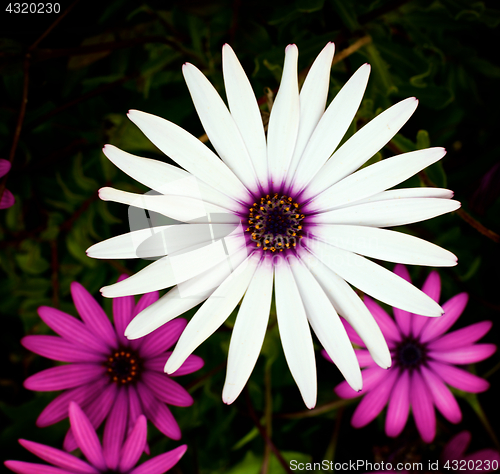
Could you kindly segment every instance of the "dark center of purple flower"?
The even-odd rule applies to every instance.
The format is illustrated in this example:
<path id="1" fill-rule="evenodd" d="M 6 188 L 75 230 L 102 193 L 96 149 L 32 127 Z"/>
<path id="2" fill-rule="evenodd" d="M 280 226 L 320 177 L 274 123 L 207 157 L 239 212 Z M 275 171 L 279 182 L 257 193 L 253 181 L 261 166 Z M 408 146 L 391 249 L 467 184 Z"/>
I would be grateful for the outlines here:
<path id="1" fill-rule="evenodd" d="M 302 221 L 305 217 L 300 210 L 299 204 L 293 201 L 292 197 L 276 193 L 271 195 L 269 194 L 262 197 L 249 208 L 248 221 L 248 226 L 246 230 L 250 235 L 250 239 L 254 242 L 256 247 L 260 248 L 265 251 L 278 252 L 295 247 L 302 237 Z"/>
<path id="2" fill-rule="evenodd" d="M 136 382 L 139 378 L 141 370 L 141 361 L 136 352 L 127 348 L 122 348 L 113 352 L 108 358 L 105 364 L 106 369 L 111 381 L 122 385 Z"/>
<path id="3" fill-rule="evenodd" d="M 413 338 L 406 338 L 397 346 L 395 354 L 395 361 L 400 366 L 408 369 L 415 368 L 423 364 L 426 359 L 426 350 L 425 346 Z"/>

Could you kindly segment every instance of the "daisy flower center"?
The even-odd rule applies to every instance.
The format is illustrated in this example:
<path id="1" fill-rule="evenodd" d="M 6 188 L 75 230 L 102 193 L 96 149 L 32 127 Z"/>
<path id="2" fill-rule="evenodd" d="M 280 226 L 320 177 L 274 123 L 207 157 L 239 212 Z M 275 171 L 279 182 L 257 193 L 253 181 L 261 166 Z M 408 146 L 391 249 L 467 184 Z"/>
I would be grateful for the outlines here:
<path id="1" fill-rule="evenodd" d="M 415 368 L 421 365 L 425 361 L 426 357 L 426 350 L 424 345 L 420 344 L 417 340 L 413 339 L 404 339 L 399 345 L 396 349 L 395 359 L 400 366 L 404 368 Z"/>
<path id="2" fill-rule="evenodd" d="M 140 360 L 136 352 L 127 348 L 115 351 L 109 356 L 105 365 L 111 381 L 123 385 L 138 381 L 140 370 Z"/>
<path id="3" fill-rule="evenodd" d="M 250 238 L 256 246 L 264 251 L 277 252 L 296 247 L 299 239 L 303 238 L 302 232 L 303 226 L 302 222 L 305 217 L 300 210 L 300 205 L 294 201 L 292 197 L 276 193 L 271 195 L 269 193 L 258 200 L 249 208 L 247 232 L 250 234 Z"/>

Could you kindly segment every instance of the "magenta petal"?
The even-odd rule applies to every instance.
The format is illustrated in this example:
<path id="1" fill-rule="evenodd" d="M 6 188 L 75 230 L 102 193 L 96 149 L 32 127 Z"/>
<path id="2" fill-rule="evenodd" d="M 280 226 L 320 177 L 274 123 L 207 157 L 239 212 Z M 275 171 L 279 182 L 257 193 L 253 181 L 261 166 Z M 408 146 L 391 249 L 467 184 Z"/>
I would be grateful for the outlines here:
<path id="1" fill-rule="evenodd" d="M 41 318 L 48 326 L 65 339 L 80 346 L 84 346 L 95 351 L 108 355 L 109 349 L 105 343 L 95 336 L 82 322 L 67 314 L 54 308 L 43 306 L 37 309 Z"/>
<path id="2" fill-rule="evenodd" d="M 44 335 L 30 335 L 25 337 L 21 341 L 22 345 L 29 350 L 39 355 L 55 360 L 67 362 L 103 362 L 105 359 L 105 355 L 91 351 L 82 347 L 75 346 L 75 344 L 56 336 Z"/>
<path id="3" fill-rule="evenodd" d="M 465 347 L 454 350 L 429 352 L 429 357 L 435 360 L 448 363 L 462 365 L 481 361 L 491 356 L 496 350 L 496 346 L 493 344 L 476 344 L 474 345 Z"/>
<path id="4" fill-rule="evenodd" d="M 114 402 L 118 390 L 116 384 L 109 384 L 96 399 L 91 402 L 88 406 L 83 409 L 85 413 L 94 428 L 98 428 L 107 416 Z M 73 432 L 72 428 L 70 428 L 66 435 L 63 446 L 66 451 L 71 451 L 78 447 Z"/>
<path id="5" fill-rule="evenodd" d="M 393 313 L 398 326 L 401 333 L 406 336 L 410 334 L 410 325 L 411 327 L 410 313 L 406 311 L 399 308 L 393 307 Z M 404 265 L 399 264 L 395 266 L 393 272 L 398 276 L 411 283 L 411 279 L 409 273 L 407 269 Z"/>
<path id="6" fill-rule="evenodd" d="M 74 456 L 58 449 L 31 441 L 20 439 L 19 442 L 24 448 L 36 455 L 41 459 L 53 465 L 70 471 L 75 473 L 88 474 L 95 474 L 99 472 L 96 469 L 85 462 Z"/>
<path id="7" fill-rule="evenodd" d="M 3 194 L 2 195 L 0 199 L 0 209 L 5 209 L 10 207 L 14 205 L 15 201 L 15 197 L 13 195 L 9 190 L 4 188 Z"/>
<path id="8" fill-rule="evenodd" d="M 386 376 L 380 384 L 365 395 L 357 407 L 353 415 L 351 422 L 352 426 L 356 428 L 362 427 L 373 421 L 382 410 L 387 403 L 398 374 L 398 370 L 390 370 L 386 372 Z"/>
<path id="9" fill-rule="evenodd" d="M 11 168 L 11 162 L 5 159 L 0 159 L 0 178 L 7 174 L 10 170 Z"/>
<path id="10" fill-rule="evenodd" d="M 416 426 L 422 438 L 425 442 L 429 443 L 434 439 L 436 430 L 436 419 L 431 397 L 430 392 L 425 382 L 418 371 L 414 371 L 411 376 L 410 389 L 410 401 Z"/>
<path id="11" fill-rule="evenodd" d="M 385 310 L 376 303 L 373 299 L 366 295 L 363 300 L 368 309 L 375 319 L 383 334 L 385 338 L 394 341 L 400 341 L 401 337 L 398 329 L 393 319 L 389 316 Z"/>
<path id="12" fill-rule="evenodd" d="M 428 276 L 421 290 L 439 304 L 440 293 L 441 291 L 441 281 L 439 275 L 436 271 L 432 271 Z M 415 314 L 412 318 L 411 325 L 411 332 L 414 337 L 418 337 L 423 329 L 424 326 L 428 323 L 431 318 Z"/>
<path id="13" fill-rule="evenodd" d="M 38 464 L 26 462 L 18 461 L 5 461 L 4 463 L 7 468 L 19 474 L 72 474 L 72 472 L 55 467 L 43 464 Z"/>
<path id="14" fill-rule="evenodd" d="M 430 390 L 434 404 L 436 407 L 448 421 L 455 424 L 461 421 L 462 417 L 460 408 L 456 400 L 451 392 L 439 376 L 436 375 L 433 371 L 428 369 L 424 365 L 421 368 L 421 374 Z"/>
<path id="15" fill-rule="evenodd" d="M 160 354 L 164 352 L 176 343 L 187 324 L 187 320 L 181 318 L 177 318 L 160 327 L 151 333 L 147 335 L 142 339 L 142 343 L 140 347 L 140 355 L 144 358 L 152 357 Z"/>
<path id="16" fill-rule="evenodd" d="M 193 404 L 193 400 L 190 394 L 181 386 L 176 382 L 172 380 L 165 374 L 160 374 L 156 372 L 143 372 L 143 381 L 145 384 L 151 391 L 157 399 L 171 405 L 185 407 L 189 406 Z"/>
<path id="17" fill-rule="evenodd" d="M 147 293 L 142 296 L 139 300 L 133 312 L 132 317 L 134 317 L 146 308 L 155 302 L 159 299 L 159 294 L 158 290 L 153 292 Z"/>
<path id="18" fill-rule="evenodd" d="M 106 343 L 110 348 L 117 348 L 117 341 L 115 331 L 110 321 L 102 308 L 87 290 L 78 282 L 73 282 L 71 285 L 71 293 L 76 308 L 82 319 L 89 329 Z"/>
<path id="19" fill-rule="evenodd" d="M 442 378 L 444 382 L 458 389 L 466 392 L 475 393 L 483 392 L 488 389 L 490 385 L 488 381 L 464 370 L 447 364 L 432 361 L 428 363 L 432 370 Z"/>
<path id="20" fill-rule="evenodd" d="M 405 426 L 408 418 L 410 405 L 409 391 L 410 387 L 410 379 L 408 371 L 402 371 L 395 383 L 389 400 L 385 424 L 385 430 L 387 435 L 391 437 L 396 437 L 401 433 Z"/>
<path id="21" fill-rule="evenodd" d="M 45 427 L 60 421 L 68 416 L 69 402 L 73 401 L 83 408 L 92 400 L 96 398 L 106 384 L 106 380 L 101 378 L 90 384 L 85 384 L 79 387 L 65 391 L 47 405 L 38 418 L 36 424 L 40 427 Z"/>
<path id="22" fill-rule="evenodd" d="M 58 366 L 44 370 L 31 376 L 25 380 L 24 385 L 27 389 L 38 391 L 49 391 L 62 390 L 79 386 L 95 380 L 104 375 L 104 367 L 94 364 L 72 364 L 70 365 Z"/>
<path id="23" fill-rule="evenodd" d="M 382 380 L 387 376 L 387 372 L 392 369 L 383 369 L 377 366 L 373 366 L 375 367 L 370 367 L 362 371 L 363 387 L 361 391 L 357 392 L 348 385 L 346 381 L 341 382 L 340 384 L 336 386 L 334 390 L 336 394 L 342 398 L 352 398 L 360 396 L 367 393 L 376 386 Z"/>
<path id="24" fill-rule="evenodd" d="M 341 318 L 341 322 L 342 322 L 347 333 L 349 340 L 353 343 L 361 347 L 366 347 L 364 343 L 354 329 L 345 319 Z"/>
<path id="25" fill-rule="evenodd" d="M 456 321 L 459 318 L 466 306 L 468 301 L 468 297 L 467 293 L 461 293 L 456 295 L 442 305 L 444 313 L 443 315 L 437 318 L 430 318 L 428 322 L 422 330 L 421 333 L 420 342 L 423 343 L 430 341 L 445 333 Z"/>
<path id="26" fill-rule="evenodd" d="M 117 338 L 120 344 L 127 347 L 130 343 L 124 335 L 125 329 L 132 319 L 132 316 L 135 305 L 135 301 L 133 296 L 125 296 L 121 297 L 113 298 L 113 315 Z M 118 279 L 119 282 L 127 278 L 127 275 L 121 275 Z"/>
<path id="27" fill-rule="evenodd" d="M 116 470 L 120 459 L 120 452 L 125 436 L 127 425 L 128 403 L 127 390 L 123 388 L 118 390 L 117 396 L 105 423 L 103 439 L 103 454 L 108 468 L 112 471 Z"/>
<path id="28" fill-rule="evenodd" d="M 487 461 L 490 466 L 492 467 L 493 461 L 497 461 L 497 466 L 500 465 L 500 453 L 492 449 L 483 449 L 481 450 L 466 456 L 464 459 L 466 462 L 470 460 L 474 462 L 474 466 L 479 464 L 474 461 Z M 469 470 L 469 472 L 485 472 L 498 471 L 498 466 L 496 470 L 492 468 L 487 470 L 483 467 L 482 469 Z M 481 466 L 486 466 L 486 464 L 482 463 Z"/>
<path id="29" fill-rule="evenodd" d="M 78 446 L 90 463 L 98 469 L 102 471 L 106 471 L 106 465 L 100 443 L 95 430 L 90 421 L 78 405 L 72 402 L 69 408 L 69 414 L 71 426 L 73 432 Z"/>
<path id="30" fill-rule="evenodd" d="M 455 349 L 458 347 L 464 347 L 473 344 L 480 339 L 492 328 L 492 321 L 482 321 L 449 333 L 431 342 L 428 346 L 430 351 L 446 351 Z"/>
<path id="31" fill-rule="evenodd" d="M 130 474 L 162 474 L 171 469 L 175 465 L 177 464 L 187 449 L 187 445 L 182 445 L 173 450 L 155 457 L 147 461 L 133 470 L 132 470 Z"/>
<path id="32" fill-rule="evenodd" d="M 458 460 L 462 458 L 471 440 L 471 436 L 470 432 L 466 431 L 462 431 L 451 439 L 447 444 L 443 450 L 441 455 L 441 459 L 443 462 L 449 460 Z"/>
<path id="33" fill-rule="evenodd" d="M 358 362 L 361 368 L 373 365 L 375 365 L 375 363 L 372 358 L 368 350 L 362 349 L 355 349 L 355 353 L 358 360 Z"/>
<path id="34" fill-rule="evenodd" d="M 180 429 L 175 419 L 167 406 L 156 399 L 148 388 L 142 383 L 137 383 L 137 389 L 144 412 L 147 417 L 163 434 L 172 439 L 180 439 L 181 435 Z"/>
<path id="35" fill-rule="evenodd" d="M 124 444 L 120 452 L 119 471 L 122 472 L 127 472 L 134 467 L 144 450 L 147 437 L 147 422 L 145 416 L 141 414 L 138 418 L 130 434 Z"/>
<path id="36" fill-rule="evenodd" d="M 129 385 L 127 388 L 129 405 L 128 409 L 129 411 L 129 415 L 127 435 L 129 435 L 134 427 L 137 420 L 143 413 L 142 407 L 136 390 L 133 386 Z"/>
<path id="37" fill-rule="evenodd" d="M 186 360 L 179 369 L 170 375 L 170 377 L 186 375 L 194 372 L 200 369 L 204 366 L 204 362 L 202 358 L 196 355 L 191 354 Z"/>

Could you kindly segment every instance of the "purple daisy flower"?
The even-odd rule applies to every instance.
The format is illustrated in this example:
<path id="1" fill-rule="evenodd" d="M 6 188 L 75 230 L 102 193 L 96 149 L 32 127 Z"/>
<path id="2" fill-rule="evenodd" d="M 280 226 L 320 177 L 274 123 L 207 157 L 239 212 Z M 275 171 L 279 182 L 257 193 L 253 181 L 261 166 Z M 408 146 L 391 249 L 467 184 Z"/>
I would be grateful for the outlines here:
<path id="1" fill-rule="evenodd" d="M 184 319 L 175 320 L 139 340 L 129 341 L 123 335 L 124 329 L 134 316 L 157 300 L 159 296 L 157 292 L 145 294 L 136 305 L 132 296 L 113 299 L 114 327 L 98 303 L 80 283 L 73 282 L 71 286 L 72 299 L 83 322 L 55 308 L 40 307 L 38 311 L 43 321 L 61 337 L 45 335 L 33 335 L 24 337 L 21 342 L 28 349 L 42 356 L 72 364 L 58 366 L 44 370 L 26 379 L 24 386 L 30 390 L 43 391 L 65 390 L 62 394 L 55 398 L 43 411 L 37 419 L 37 425 L 43 427 L 53 424 L 67 417 L 69 402 L 74 401 L 80 405 L 96 429 L 107 418 L 104 430 L 105 446 L 120 445 L 127 433 L 130 433 L 138 417 L 143 414 L 164 434 L 173 439 L 181 439 L 180 428 L 166 404 L 177 406 L 190 406 L 194 401 L 187 391 L 163 372 L 163 367 L 172 352 L 166 352 L 178 339 L 187 323 Z M 201 368 L 204 362 L 200 357 L 192 355 L 172 376 L 189 374 Z M 64 448 L 69 451 L 75 449 L 77 445 L 72 428 L 64 440 Z M 127 277 L 121 276 L 119 282 Z"/>
<path id="2" fill-rule="evenodd" d="M 0 209 L 10 208 L 15 202 L 15 198 L 9 190 L 5 189 L 0 197 Z M 0 179 L 4 176 L 9 172 L 11 168 L 11 164 L 8 160 L 0 159 Z"/>
<path id="3" fill-rule="evenodd" d="M 355 350 L 360 366 L 366 368 L 362 371 L 363 389 L 358 393 L 343 382 L 334 389 L 341 398 L 350 398 L 365 395 L 355 410 L 351 423 L 358 429 L 368 424 L 388 405 L 385 427 L 386 435 L 393 437 L 399 436 L 406 424 L 411 406 L 417 428 L 423 440 L 430 443 L 434 438 L 436 429 L 435 406 L 449 422 L 458 423 L 461 419 L 461 410 L 447 384 L 463 391 L 474 393 L 485 391 L 490 385 L 487 381 L 455 366 L 478 362 L 490 357 L 496 350 L 495 344 L 474 344 L 488 332 L 492 325 L 491 321 L 483 321 L 445 334 L 463 312 L 468 300 L 467 293 L 460 293 L 443 304 L 444 315 L 439 318 L 428 318 L 393 307 L 395 321 L 376 303 L 370 297 L 365 297 L 364 302 L 377 322 L 387 340 L 393 361 L 392 367 L 385 370 L 376 365 L 361 339 L 347 323 L 346 328 L 351 340 L 363 348 Z M 440 296 L 441 282 L 438 273 L 433 271 L 426 280 L 421 290 L 437 302 Z M 411 282 L 406 266 L 396 265 L 394 273 Z"/>
<path id="4" fill-rule="evenodd" d="M 78 446 L 89 462 L 86 462 L 72 455 L 60 450 L 34 442 L 20 439 L 20 444 L 28 450 L 52 465 L 38 464 L 19 461 L 5 461 L 6 467 L 19 474 L 68 474 L 72 473 L 83 474 L 115 473 L 146 474 L 161 474 L 166 472 L 178 462 L 187 449 L 186 445 L 179 446 L 173 450 L 150 459 L 139 466 L 135 466 L 145 448 L 147 435 L 147 423 L 144 415 L 140 415 L 135 422 L 129 435 L 124 442 L 116 443 L 113 439 L 104 437 L 102 447 L 90 420 L 76 403 L 71 402 L 69 406 L 69 416 L 72 429 Z"/>

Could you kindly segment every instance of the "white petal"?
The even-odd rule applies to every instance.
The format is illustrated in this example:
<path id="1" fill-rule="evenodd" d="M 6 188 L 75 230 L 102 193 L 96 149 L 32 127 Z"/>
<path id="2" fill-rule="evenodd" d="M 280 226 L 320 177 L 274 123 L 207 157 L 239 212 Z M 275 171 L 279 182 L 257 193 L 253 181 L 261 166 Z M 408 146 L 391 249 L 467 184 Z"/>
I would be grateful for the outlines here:
<path id="1" fill-rule="evenodd" d="M 257 190 L 255 173 L 246 147 L 231 114 L 215 89 L 202 72 L 190 63 L 185 63 L 182 69 L 184 77 L 199 117 L 212 145 L 222 159 L 247 188 L 254 192 Z"/>
<path id="2" fill-rule="evenodd" d="M 99 190 L 99 196 L 101 200 L 117 202 L 131 206 L 156 212 L 182 222 L 196 221 L 201 222 L 236 223 L 240 219 L 232 213 L 221 207 L 204 201 L 198 197 L 184 196 L 137 194 L 123 191 L 108 187 L 104 187 Z"/>
<path id="3" fill-rule="evenodd" d="M 315 128 L 324 112 L 327 98 L 330 80 L 330 71 L 335 49 L 334 43 L 329 42 L 323 49 L 317 57 L 311 67 L 302 86 L 299 97 L 300 105 L 300 116 L 299 127 L 296 145 L 287 175 L 287 182 L 291 179 L 304 150 Z"/>
<path id="4" fill-rule="evenodd" d="M 172 373 L 178 369 L 192 352 L 221 326 L 234 309 L 247 289 L 257 266 L 260 256 L 256 252 L 243 262 L 215 291 L 197 312 L 189 322 L 178 341 L 176 346 L 172 354 L 165 365 L 165 372 Z"/>
<path id="5" fill-rule="evenodd" d="M 248 192 L 242 183 L 235 175 L 211 150 L 195 137 L 180 127 L 166 120 L 156 116 L 135 110 L 130 110 L 128 116 L 157 147 L 186 170 L 205 183 L 229 196 L 241 201 L 250 200 Z"/>
<path id="6" fill-rule="evenodd" d="M 460 206 L 459 202 L 454 200 L 433 198 L 396 198 L 394 199 L 367 202 L 311 216 L 309 222 L 312 224 L 345 224 L 360 225 L 378 227 L 386 227 L 404 225 L 429 219 L 450 212 L 457 210 Z M 388 194 L 389 192 L 379 194 Z"/>
<path id="7" fill-rule="evenodd" d="M 431 266 L 454 266 L 458 263 L 456 256 L 450 252 L 434 244 L 411 235 L 384 229 L 363 226 L 343 225 L 324 225 L 314 227 L 313 232 L 314 236 L 336 247 L 365 256 L 396 263 Z"/>
<path id="8" fill-rule="evenodd" d="M 270 259 L 264 258 L 255 272 L 245 295 L 236 319 L 232 334 L 229 348 L 227 372 L 222 397 L 224 403 L 231 404 L 238 397 L 246 383 L 257 361 L 264 339 L 268 322 L 273 289 L 273 270 Z"/>
<path id="9" fill-rule="evenodd" d="M 209 270 L 175 287 L 154 303 L 146 308 L 134 318 L 125 330 L 125 336 L 129 339 L 137 339 L 150 333 L 159 327 L 202 302 L 210 296 L 219 285 L 231 275 L 235 268 L 241 264 L 247 257 L 247 253 L 245 247 L 231 257 Z"/>
<path id="10" fill-rule="evenodd" d="M 340 249 L 319 241 L 309 241 L 310 249 L 317 257 L 342 278 L 362 291 L 387 304 L 419 315 L 437 317 L 443 314 L 442 308 L 428 296 L 408 282 L 385 268 L 359 255 Z"/>
<path id="11" fill-rule="evenodd" d="M 289 264 L 282 258 L 275 266 L 275 294 L 278 325 L 283 348 L 286 360 L 292 375 L 297 384 L 305 404 L 310 409 L 315 407 L 317 396 L 316 364 L 312 338 L 303 304 Z"/>
<path id="12" fill-rule="evenodd" d="M 365 91 L 371 69 L 369 64 L 363 64 L 338 93 L 329 106 L 321 119 L 307 145 L 298 165 L 294 178 L 294 192 L 299 192 L 317 173 L 336 149 L 349 127 L 358 109 Z"/>
<path id="13" fill-rule="evenodd" d="M 197 276 L 225 260 L 244 246 L 244 237 L 233 231 L 223 238 L 212 242 L 207 242 L 200 248 L 196 245 L 177 252 L 171 252 L 170 256 L 160 259 L 128 278 L 119 282 L 101 289 L 103 296 L 108 297 L 114 297 L 141 294 L 166 288 L 179 284 Z"/>
<path id="14" fill-rule="evenodd" d="M 251 85 L 240 63 L 231 47 L 227 44 L 224 44 L 222 52 L 223 71 L 226 94 L 231 114 L 237 126 L 245 144 L 253 164 L 255 172 L 262 188 L 266 189 L 268 185 L 267 150 L 266 141 L 262 119 L 259 107 Z"/>
<path id="15" fill-rule="evenodd" d="M 375 362 L 382 368 L 387 368 L 391 366 L 391 356 L 384 337 L 374 318 L 361 300 L 351 287 L 340 277 L 309 252 L 302 250 L 300 256 L 302 261 L 304 262 L 320 284 L 338 313 L 348 321 L 358 334 L 365 344 Z"/>
<path id="16" fill-rule="evenodd" d="M 285 178 L 294 150 L 296 142 L 299 123 L 299 98 L 297 68 L 298 54 L 298 50 L 296 45 L 288 45 L 285 51 L 285 61 L 280 86 L 270 114 L 267 139 L 268 145 L 267 150 L 270 178 L 273 184 L 273 189 L 279 190 Z"/>
<path id="17" fill-rule="evenodd" d="M 148 187 L 162 194 L 167 194 L 185 196 L 195 196 L 200 195 L 204 201 L 215 204 L 233 211 L 238 211 L 242 209 L 241 205 L 233 199 L 208 185 L 183 169 L 160 161 L 136 156 L 121 150 L 111 145 L 104 145 L 103 152 L 112 163 L 134 179 Z"/>
<path id="18" fill-rule="evenodd" d="M 423 169 L 441 159 L 446 153 L 445 148 L 431 148 L 415 151 L 388 158 L 353 173 L 315 197 L 311 205 L 311 211 L 333 209 L 347 204 L 351 204 L 370 196 L 377 194 L 402 182 L 411 177 Z"/>
<path id="19" fill-rule="evenodd" d="M 359 204 L 367 202 L 373 202 L 387 200 L 398 199 L 421 198 L 426 198 L 449 199 L 453 198 L 454 192 L 448 189 L 427 187 L 419 187 L 417 188 L 403 188 L 390 190 L 381 192 L 374 195 L 358 201 L 353 204 Z"/>
<path id="20" fill-rule="evenodd" d="M 395 135 L 408 120 L 414 112 L 418 104 L 416 98 L 408 98 L 396 104 L 380 114 L 358 131 L 336 151 L 327 163 L 321 168 L 305 190 L 303 197 L 307 199 L 312 198 L 356 170 L 388 143 L 391 138 Z"/>
<path id="21" fill-rule="evenodd" d="M 119 235 L 93 245 L 86 250 L 88 257 L 103 259 L 119 259 L 142 258 L 162 256 L 166 254 L 165 247 L 161 246 L 148 245 L 141 254 L 141 245 L 147 242 L 157 234 L 161 234 L 165 230 L 176 226 L 161 226 L 153 228 L 147 228 Z"/>
<path id="22" fill-rule="evenodd" d="M 292 259 L 290 265 L 304 305 L 309 322 L 320 342 L 352 388 L 358 392 L 362 387 L 362 379 L 358 361 L 345 329 L 330 301 L 318 282 L 302 262 L 296 259 Z"/>

